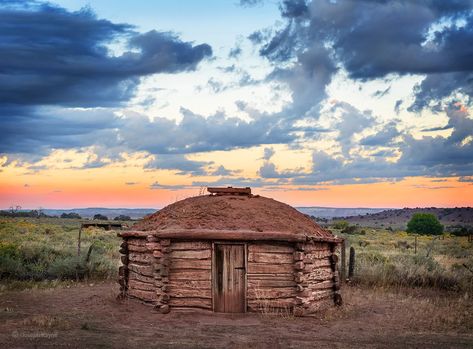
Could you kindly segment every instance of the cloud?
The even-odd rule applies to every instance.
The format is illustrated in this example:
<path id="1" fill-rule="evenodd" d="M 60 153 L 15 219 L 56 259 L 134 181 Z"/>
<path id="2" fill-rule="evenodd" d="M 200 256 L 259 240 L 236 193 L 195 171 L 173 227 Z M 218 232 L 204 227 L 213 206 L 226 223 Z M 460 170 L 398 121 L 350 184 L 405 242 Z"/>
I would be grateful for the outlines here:
<path id="1" fill-rule="evenodd" d="M 366 137 L 360 140 L 360 145 L 371 146 L 386 146 L 391 145 L 394 139 L 400 135 L 400 132 L 396 129 L 397 122 L 392 121 L 387 124 L 383 126 L 381 130 L 374 134 Z"/>
<path id="2" fill-rule="evenodd" d="M 263 159 L 266 160 L 270 160 L 271 158 L 275 153 L 274 149 L 269 147 L 265 147 L 267 148 L 264 148 L 264 152 Z"/>
<path id="3" fill-rule="evenodd" d="M 4 1 L 0 6 L 0 95 L 0 104 L 4 106 L 57 105 L 81 107 L 114 106 L 130 99 L 138 86 L 140 77 L 157 73 L 173 73 L 194 69 L 198 63 L 213 53 L 208 44 L 195 45 L 181 41 L 174 33 L 151 31 L 144 33 L 137 33 L 134 27 L 127 24 L 116 24 L 104 19 L 98 19 L 90 9 L 86 8 L 76 12 L 70 12 L 60 7 L 45 3 L 38 4 L 29 2 L 27 7 L 19 6 L 20 2 L 14 2 L 17 6 L 5 6 Z M 125 42 L 130 50 L 117 55 L 112 52 L 110 44 L 116 46 L 120 40 Z"/>
<path id="4" fill-rule="evenodd" d="M 154 160 L 150 161 L 145 167 L 147 169 L 159 169 L 176 170 L 180 171 L 176 174 L 185 175 L 190 174 L 194 176 L 200 176 L 206 174 L 205 167 L 213 163 L 212 162 L 196 161 L 190 160 L 185 156 L 181 154 L 161 154 L 157 156 L 156 155 Z"/>
<path id="5" fill-rule="evenodd" d="M 139 183 L 137 182 L 125 182 L 125 185 L 130 186 L 136 185 Z"/>
<path id="6" fill-rule="evenodd" d="M 316 106 L 324 96 L 325 88 L 338 68 L 345 69 L 350 78 L 365 81 L 394 74 L 399 76 L 416 74 L 427 76 L 414 90 L 415 98 L 410 110 L 420 110 L 458 91 L 470 97 L 473 96 L 472 83 L 473 62 L 470 49 L 473 45 L 473 0 L 447 2 L 439 0 L 415 1 L 395 0 L 391 1 L 355 0 L 314 0 L 306 3 L 300 0 L 284 0 L 281 6 L 281 16 L 286 19 L 286 25 L 274 31 L 262 30 L 250 35 L 251 42 L 261 45 L 260 54 L 275 63 L 288 62 L 294 63 L 284 70 L 285 75 L 276 74 L 281 80 L 285 80 L 293 91 L 294 107 L 300 112 L 310 109 L 308 99 L 303 96 L 304 90 L 313 97 L 312 106 Z M 299 77 L 303 83 L 295 84 Z M 380 91 L 380 96 L 389 91 Z"/>
<path id="7" fill-rule="evenodd" d="M 240 6 L 247 7 L 252 7 L 263 3 L 265 1 L 263 0 L 240 0 L 239 3 Z"/>
<path id="8" fill-rule="evenodd" d="M 150 185 L 150 189 L 154 190 L 158 189 L 162 189 L 174 191 L 185 189 L 190 187 L 189 186 L 181 185 L 163 185 L 156 181 Z"/>
<path id="9" fill-rule="evenodd" d="M 215 170 L 211 171 L 210 171 L 206 174 L 213 176 L 231 176 L 241 172 L 241 170 L 230 170 L 226 168 L 222 165 L 219 165 Z"/>
<path id="10" fill-rule="evenodd" d="M 257 174 L 263 178 L 294 178 L 301 175 L 301 170 L 289 171 L 290 170 L 282 171 L 278 171 L 276 168 L 275 164 L 268 161 L 265 161 L 258 171 L 258 173 Z"/>

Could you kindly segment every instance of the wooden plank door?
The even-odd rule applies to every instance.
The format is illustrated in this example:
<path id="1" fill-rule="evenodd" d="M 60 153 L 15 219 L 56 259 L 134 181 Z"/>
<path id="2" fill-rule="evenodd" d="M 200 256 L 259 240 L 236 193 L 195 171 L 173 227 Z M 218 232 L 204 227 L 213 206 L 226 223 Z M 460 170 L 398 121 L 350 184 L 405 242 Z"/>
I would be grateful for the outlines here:
<path id="1" fill-rule="evenodd" d="M 245 244 L 214 244 L 214 278 L 213 289 L 214 311 L 218 312 L 235 313 L 241 313 L 246 311 L 246 265 Z"/>

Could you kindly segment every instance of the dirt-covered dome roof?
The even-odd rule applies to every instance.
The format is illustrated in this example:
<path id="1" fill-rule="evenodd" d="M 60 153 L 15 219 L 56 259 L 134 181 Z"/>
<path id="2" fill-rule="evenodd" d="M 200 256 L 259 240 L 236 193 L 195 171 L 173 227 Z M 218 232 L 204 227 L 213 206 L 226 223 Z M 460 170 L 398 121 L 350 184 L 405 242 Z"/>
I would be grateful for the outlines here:
<path id="1" fill-rule="evenodd" d="M 248 230 L 257 232 L 274 231 L 325 237 L 334 237 L 331 233 L 321 227 L 308 217 L 287 204 L 268 198 L 260 196 L 246 195 L 241 196 L 235 195 L 206 195 L 188 198 L 174 203 L 147 217 L 135 224 L 133 229 L 143 231 L 177 229 L 236 230 Z"/>

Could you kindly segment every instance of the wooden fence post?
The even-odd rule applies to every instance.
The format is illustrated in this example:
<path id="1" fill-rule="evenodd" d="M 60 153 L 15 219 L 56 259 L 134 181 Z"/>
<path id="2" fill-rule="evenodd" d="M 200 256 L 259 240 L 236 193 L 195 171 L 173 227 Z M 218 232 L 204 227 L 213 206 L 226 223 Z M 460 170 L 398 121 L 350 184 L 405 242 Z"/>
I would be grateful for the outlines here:
<path id="1" fill-rule="evenodd" d="M 415 247 L 414 252 L 416 255 L 417 253 L 417 236 L 415 236 L 415 240 L 414 249 Z"/>
<path id="2" fill-rule="evenodd" d="M 343 241 L 341 244 L 341 259 L 340 276 L 341 282 L 345 282 L 346 280 L 346 251 L 345 240 L 343 240 Z"/>
<path id="3" fill-rule="evenodd" d="M 355 251 L 354 247 L 350 247 L 349 263 L 348 278 L 351 280 L 354 275 L 355 263 Z"/>

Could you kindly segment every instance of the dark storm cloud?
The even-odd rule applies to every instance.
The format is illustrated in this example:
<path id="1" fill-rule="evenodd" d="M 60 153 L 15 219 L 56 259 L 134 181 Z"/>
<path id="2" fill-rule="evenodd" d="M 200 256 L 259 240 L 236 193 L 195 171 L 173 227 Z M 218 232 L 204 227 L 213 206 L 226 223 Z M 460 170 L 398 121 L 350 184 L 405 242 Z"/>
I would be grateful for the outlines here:
<path id="1" fill-rule="evenodd" d="M 191 43 L 182 41 L 172 33 L 152 31 L 142 34 L 136 33 L 133 27 L 127 24 L 116 24 L 104 19 L 99 19 L 88 9 L 72 12 L 47 4 L 36 4 L 28 3 L 30 7 L 10 6 L 3 1 L 0 5 L 0 101 L 1 105 L 44 105 L 48 104 L 85 107 L 98 106 L 110 106 L 128 100 L 133 94 L 141 76 L 162 72 L 171 73 L 194 69 L 199 62 L 213 53 L 209 45 L 204 44 L 195 46 Z M 107 45 L 116 44 L 118 40 L 126 41 L 131 50 L 119 55 L 113 55 Z"/>
<path id="2" fill-rule="evenodd" d="M 285 27 L 275 31 L 268 39 L 265 31 L 255 32 L 252 37 L 254 44 L 261 43 L 260 54 L 274 62 L 296 60 L 292 73 L 304 66 L 305 77 L 323 75 L 324 79 L 312 80 L 315 85 L 322 84 L 315 90 L 311 91 L 316 104 L 324 94 L 324 88 L 331 80 L 331 76 L 337 69 L 327 67 L 341 66 L 346 69 L 351 78 L 365 80 L 384 77 L 390 74 L 424 74 L 428 77 L 415 89 L 415 100 L 410 110 L 419 110 L 428 106 L 433 101 L 450 96 L 453 92 L 458 91 L 471 97 L 473 93 L 473 85 L 471 73 L 473 69 L 473 1 L 415 1 L 395 0 L 389 1 L 363 0 L 359 1 L 349 0 L 332 1 L 328 0 L 314 0 L 308 3 L 298 0 L 285 0 L 281 6 L 281 15 L 288 19 Z M 322 56 L 307 59 L 308 53 L 315 50 L 321 53 L 324 49 L 328 51 Z M 295 95 L 300 91 L 293 90 Z"/>
<path id="3" fill-rule="evenodd" d="M 397 130 L 395 122 L 391 122 L 383 126 L 383 129 L 372 135 L 366 137 L 362 139 L 359 143 L 366 146 L 386 146 L 391 144 L 394 138 L 400 135 L 400 132 Z"/>

